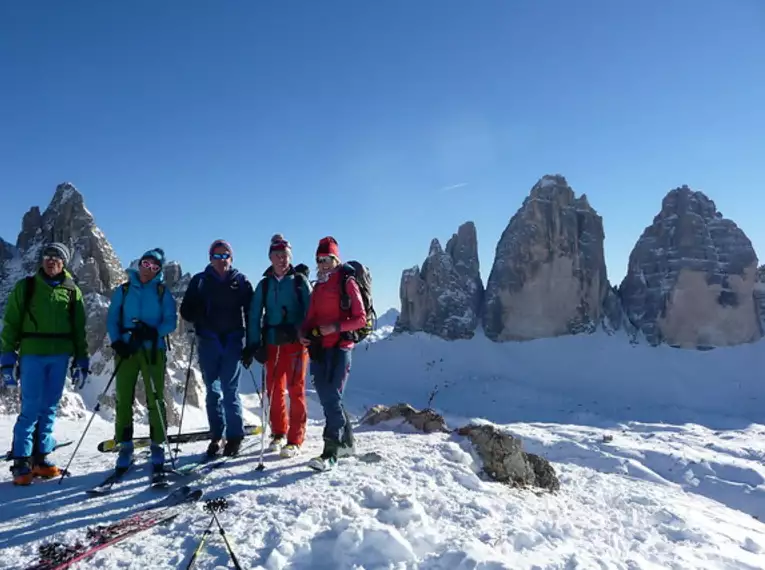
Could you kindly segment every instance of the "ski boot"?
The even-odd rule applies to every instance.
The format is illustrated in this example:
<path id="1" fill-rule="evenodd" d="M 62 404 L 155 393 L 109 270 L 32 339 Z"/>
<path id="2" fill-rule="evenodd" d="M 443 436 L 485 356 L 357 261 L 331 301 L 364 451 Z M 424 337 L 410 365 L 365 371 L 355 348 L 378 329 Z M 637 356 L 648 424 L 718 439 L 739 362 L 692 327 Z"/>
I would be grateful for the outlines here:
<path id="1" fill-rule="evenodd" d="M 232 438 L 227 440 L 224 447 L 223 452 L 223 456 L 234 456 L 238 455 L 241 444 L 243 438 Z"/>
<path id="2" fill-rule="evenodd" d="M 24 457 L 20 458 L 15 458 L 13 466 L 10 468 L 13 476 L 13 485 L 27 486 L 32 483 L 34 476 L 30 465 L 31 461 L 29 457 Z"/>
<path id="3" fill-rule="evenodd" d="M 225 440 L 221 439 L 213 439 L 208 446 L 206 453 L 207 458 L 211 459 L 215 457 L 220 454 L 222 449 L 224 448 Z"/>
<path id="4" fill-rule="evenodd" d="M 167 473 L 165 469 L 165 455 L 164 448 L 161 444 L 151 443 L 151 455 L 152 471 L 151 486 L 157 488 L 167 487 L 169 485 Z"/>
<path id="5" fill-rule="evenodd" d="M 280 457 L 285 458 L 290 458 L 294 457 L 299 454 L 300 450 L 300 445 L 291 443 L 289 443 L 281 449 L 280 453 Z"/>
<path id="6" fill-rule="evenodd" d="M 132 440 L 119 443 L 119 450 L 115 468 L 115 472 L 119 474 L 125 473 L 129 469 L 133 462 L 134 445 Z"/>
<path id="7" fill-rule="evenodd" d="M 279 452 L 287 443 L 285 435 L 281 435 L 273 434 L 267 451 L 274 452 Z"/>
<path id="8" fill-rule="evenodd" d="M 60 476 L 62 471 L 54 464 L 47 460 L 47 456 L 41 454 L 39 455 L 35 455 L 33 463 L 32 472 L 34 477 L 39 477 L 44 479 L 48 479 Z"/>
<path id="9" fill-rule="evenodd" d="M 322 453 L 319 457 L 313 458 L 308 462 L 308 467 L 309 467 L 317 471 L 329 471 L 334 467 L 337 462 L 338 454 L 338 450 L 341 445 L 339 442 L 331 439 L 324 439 L 324 449 Z"/>

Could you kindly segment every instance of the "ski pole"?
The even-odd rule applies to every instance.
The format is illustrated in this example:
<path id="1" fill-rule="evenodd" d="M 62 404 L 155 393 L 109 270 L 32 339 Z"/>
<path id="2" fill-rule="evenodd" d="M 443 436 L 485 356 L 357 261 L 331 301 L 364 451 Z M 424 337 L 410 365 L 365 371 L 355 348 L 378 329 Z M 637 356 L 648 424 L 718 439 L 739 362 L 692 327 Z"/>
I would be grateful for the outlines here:
<path id="1" fill-rule="evenodd" d="M 255 471 L 263 471 L 265 468 L 263 461 L 265 446 L 266 420 L 266 408 L 268 405 L 268 397 L 266 389 L 266 365 L 262 364 L 261 383 L 262 392 L 261 405 L 261 442 L 260 461 Z M 253 381 L 254 379 L 254 373 L 253 375 Z"/>
<path id="2" fill-rule="evenodd" d="M 162 415 L 155 383 L 153 378 L 152 369 L 149 372 L 149 383 L 154 397 L 154 401 L 157 413 L 163 433 L 163 437 L 166 448 L 167 447 L 173 470 L 175 471 L 176 469 L 175 461 L 167 434 L 167 431 L 165 421 Z M 166 375 L 166 366 L 167 360 L 165 356 L 165 361 L 163 367 L 163 375 Z"/>
<path id="3" fill-rule="evenodd" d="M 211 528 L 215 520 L 212 516 L 208 525 L 203 534 L 203 536 L 193 554 L 187 566 L 186 565 L 186 570 L 190 570 L 193 566 L 206 541 L 207 538 L 211 532 Z"/>
<path id="4" fill-rule="evenodd" d="M 196 335 L 195 335 L 191 346 L 189 358 L 189 364 L 187 369 L 183 400 L 182 403 L 182 409 L 178 431 L 178 437 L 179 441 L 176 445 L 175 451 L 176 457 L 180 451 L 180 438 L 182 431 L 182 424 L 184 415 L 187 396 L 190 380 L 193 358 L 196 342 Z"/>
<path id="5" fill-rule="evenodd" d="M 216 511 L 225 509 L 227 505 L 225 498 L 219 498 L 208 502 L 204 508 L 208 508 L 208 504 L 210 505 L 209 510 L 212 514 L 213 518 L 219 529 L 220 534 L 223 539 L 231 559 L 236 570 L 243 570 L 228 540 L 228 539 L 224 529 L 217 517 Z"/>
<path id="6" fill-rule="evenodd" d="M 64 477 L 68 472 L 68 470 L 82 442 L 96 415 L 100 409 L 101 402 L 100 401 L 103 396 L 105 396 L 116 376 L 121 365 L 126 360 L 121 358 L 117 364 L 105 388 L 101 394 L 97 399 L 97 401 L 90 419 L 67 464 L 61 474 L 59 481 L 59 486 L 62 482 Z"/>

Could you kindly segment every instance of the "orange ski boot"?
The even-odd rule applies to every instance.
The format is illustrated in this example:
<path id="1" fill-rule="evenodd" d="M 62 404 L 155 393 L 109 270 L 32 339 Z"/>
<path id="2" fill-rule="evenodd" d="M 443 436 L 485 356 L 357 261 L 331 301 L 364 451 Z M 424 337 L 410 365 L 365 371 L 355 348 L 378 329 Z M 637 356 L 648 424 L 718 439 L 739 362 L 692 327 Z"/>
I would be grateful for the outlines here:
<path id="1" fill-rule="evenodd" d="M 29 458 L 15 458 L 13 467 L 11 469 L 13 477 L 13 485 L 27 486 L 32 483 L 34 476 L 30 467 L 30 462 Z"/>
<path id="2" fill-rule="evenodd" d="M 32 475 L 35 477 L 40 477 L 44 479 L 48 479 L 60 476 L 62 471 L 55 465 L 47 460 L 45 456 L 42 456 L 35 459 L 34 465 L 32 469 Z"/>

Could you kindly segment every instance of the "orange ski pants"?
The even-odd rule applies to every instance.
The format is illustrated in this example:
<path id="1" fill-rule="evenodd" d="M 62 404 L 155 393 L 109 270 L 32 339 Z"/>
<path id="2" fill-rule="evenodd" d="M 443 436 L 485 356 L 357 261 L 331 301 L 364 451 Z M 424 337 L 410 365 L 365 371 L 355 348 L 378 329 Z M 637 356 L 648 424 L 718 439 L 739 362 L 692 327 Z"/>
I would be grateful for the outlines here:
<path id="1" fill-rule="evenodd" d="M 286 435 L 288 443 L 302 445 L 305 437 L 307 418 L 307 409 L 305 387 L 305 383 L 308 361 L 308 350 L 299 343 L 280 345 L 267 345 L 266 379 L 266 387 L 270 403 L 269 413 L 271 430 L 273 435 Z M 288 415 L 286 397 L 288 392 L 290 402 Z"/>

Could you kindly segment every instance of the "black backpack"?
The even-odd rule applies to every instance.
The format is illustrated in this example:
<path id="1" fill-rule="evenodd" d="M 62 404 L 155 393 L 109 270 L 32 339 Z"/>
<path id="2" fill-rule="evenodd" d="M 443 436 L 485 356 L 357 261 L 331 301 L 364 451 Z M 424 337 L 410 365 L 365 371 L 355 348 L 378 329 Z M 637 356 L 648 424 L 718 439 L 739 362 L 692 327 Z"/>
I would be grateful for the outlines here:
<path id="1" fill-rule="evenodd" d="M 376 328 L 377 315 L 373 304 L 372 291 L 372 277 L 368 267 L 357 261 L 353 260 L 345 263 L 342 267 L 343 275 L 343 281 L 341 289 L 341 296 L 340 307 L 342 311 L 348 312 L 351 308 L 351 301 L 347 291 L 347 283 L 349 279 L 354 279 L 359 287 L 366 315 L 366 325 L 360 329 L 344 334 L 347 339 L 357 343 L 365 339 Z"/>

